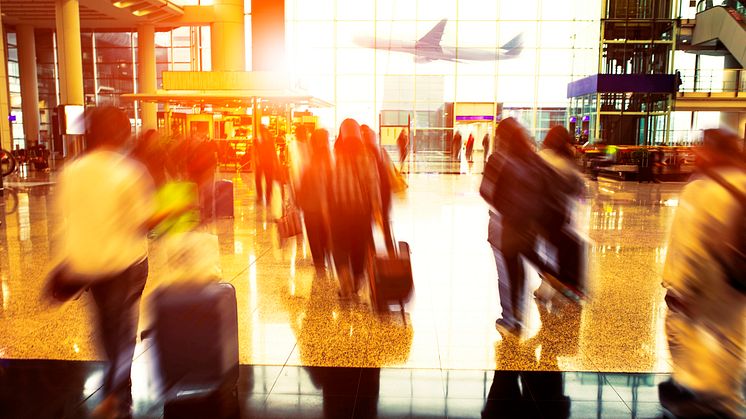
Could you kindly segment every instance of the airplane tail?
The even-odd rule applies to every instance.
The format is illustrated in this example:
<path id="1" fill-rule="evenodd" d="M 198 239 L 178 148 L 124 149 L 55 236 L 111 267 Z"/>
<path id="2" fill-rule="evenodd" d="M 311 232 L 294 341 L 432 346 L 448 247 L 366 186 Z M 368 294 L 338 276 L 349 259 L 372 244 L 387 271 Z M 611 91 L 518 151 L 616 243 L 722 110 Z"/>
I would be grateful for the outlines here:
<path id="1" fill-rule="evenodd" d="M 428 46 L 430 47 L 439 46 L 442 38 L 446 23 L 447 23 L 447 19 L 443 19 L 435 25 L 430 31 L 416 42 L 416 46 Z"/>
<path id="2" fill-rule="evenodd" d="M 510 57 L 517 57 L 522 52 L 523 46 L 522 33 L 520 33 L 500 47 L 501 50 L 504 50 L 503 55 Z"/>

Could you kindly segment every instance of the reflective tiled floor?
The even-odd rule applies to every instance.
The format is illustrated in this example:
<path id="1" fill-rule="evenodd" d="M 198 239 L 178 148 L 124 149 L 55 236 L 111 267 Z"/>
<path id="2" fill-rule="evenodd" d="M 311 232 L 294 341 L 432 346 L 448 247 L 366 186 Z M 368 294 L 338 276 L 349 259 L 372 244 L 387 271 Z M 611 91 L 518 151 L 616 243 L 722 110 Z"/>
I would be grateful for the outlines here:
<path id="1" fill-rule="evenodd" d="M 667 235 L 682 184 L 638 184 L 603 180 L 588 183 L 588 199 L 578 208 L 576 224 L 591 241 L 588 258 L 590 299 L 581 309 L 568 305 L 548 313 L 530 300 L 528 326 L 521 338 L 503 340 L 493 327 L 500 312 L 494 259 L 486 239 L 487 207 L 478 194 L 479 162 L 456 175 L 432 173 L 425 164 L 408 176 L 409 191 L 396 199 L 393 215 L 395 237 L 410 242 L 416 294 L 406 308 L 406 322 L 398 312 L 380 316 L 371 311 L 364 295 L 359 302 L 339 302 L 335 279 L 316 279 L 307 247 L 301 239 L 281 243 L 273 221 L 280 213 L 279 201 L 267 208 L 256 205 L 251 174 L 224 173 L 235 186 L 235 219 L 222 219 L 209 227 L 219 235 L 224 280 L 235 285 L 238 294 L 240 363 L 265 368 L 307 374 L 296 366 L 381 368 L 381 381 L 386 374 L 440 372 L 471 374 L 497 370 L 573 372 L 578 377 L 602 377 L 605 383 L 617 372 L 653 374 L 671 372 L 663 325 L 664 306 L 660 275 L 666 252 Z M 89 295 L 59 308 L 48 308 L 38 301 L 56 220 L 51 211 L 50 196 L 54 189 L 53 177 L 37 176 L 30 179 L 7 179 L 0 229 L 0 360 L 35 359 L 93 361 L 100 359 L 93 334 Z M 147 298 L 162 280 L 165 261 L 157 241 L 151 245 L 151 268 L 142 309 L 141 328 L 148 326 Z M 474 403 L 461 402 L 446 406 L 444 399 L 418 404 L 438 410 L 434 417 Z M 596 409 L 595 398 L 588 404 L 574 403 L 572 409 Z M 619 391 L 618 407 L 627 415 L 629 407 Z M 321 409 L 324 398 L 317 394 L 309 403 Z M 140 342 L 136 353 L 147 353 L 149 342 Z M 489 390 L 492 372 L 486 374 L 484 395 Z M 394 397 L 390 405 L 403 409 L 405 404 Z M 384 394 L 379 394 L 379 413 L 385 404 Z M 539 286 L 538 277 L 532 273 L 531 287 Z M 271 396 L 259 404 L 273 406 Z M 87 369 L 98 365 L 85 363 Z"/>
<path id="2" fill-rule="evenodd" d="M 658 401 L 657 384 L 669 377 L 665 374 L 631 374 L 586 372 L 508 371 L 321 367 L 247 365 L 239 367 L 238 396 L 231 400 L 241 418 L 489 418 L 662 418 L 662 410 Z M 4 361 L 0 367 L 0 418 L 87 418 L 102 399 L 100 388 L 103 366 L 101 362 L 47 361 L 14 361 Z M 136 418 L 163 418 L 163 401 L 159 397 L 158 384 L 147 371 L 149 364 L 140 358 L 133 372 L 133 413 Z M 187 416 L 194 418 L 212 417 L 195 413 Z"/>

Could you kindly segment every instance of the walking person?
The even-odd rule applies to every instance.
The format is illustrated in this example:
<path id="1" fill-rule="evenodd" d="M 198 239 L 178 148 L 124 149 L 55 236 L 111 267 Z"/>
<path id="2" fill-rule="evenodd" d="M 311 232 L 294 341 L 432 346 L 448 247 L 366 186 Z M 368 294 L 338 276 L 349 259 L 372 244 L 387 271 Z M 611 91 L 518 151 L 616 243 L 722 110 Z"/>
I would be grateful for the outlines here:
<path id="1" fill-rule="evenodd" d="M 339 277 L 342 298 L 351 298 L 356 296 L 362 284 L 368 258 L 373 243 L 372 228 L 374 214 L 380 210 L 380 193 L 378 189 L 377 172 L 375 160 L 366 150 L 363 141 L 360 127 L 356 121 L 348 118 L 343 121 L 334 147 L 335 163 L 332 179 L 332 197 L 330 207 L 333 254 L 336 270 Z"/>
<path id="2" fill-rule="evenodd" d="M 275 146 L 275 140 L 266 126 L 262 125 L 259 129 L 258 135 L 255 136 L 254 148 L 255 162 L 255 184 L 257 196 L 257 203 L 262 203 L 263 199 L 266 206 L 271 206 L 272 191 L 275 181 L 278 180 L 279 173 L 279 161 Z"/>
<path id="3" fill-rule="evenodd" d="M 699 175 L 684 188 L 671 230 L 670 242 L 663 272 L 663 285 L 666 290 L 665 300 L 668 307 L 665 324 L 673 370 L 672 379 L 659 385 L 659 395 L 662 406 L 678 417 L 710 417 L 741 418 L 746 416 L 746 405 L 743 394 L 746 371 L 744 344 L 746 340 L 746 274 L 744 252 L 744 235 L 746 219 L 746 167 L 742 148 L 743 140 L 734 135 L 718 129 L 709 129 L 704 132 L 703 147 L 696 160 Z"/>
<path id="4" fill-rule="evenodd" d="M 90 284 L 97 319 L 96 324 L 101 345 L 108 364 L 103 383 L 104 399 L 94 412 L 94 417 L 130 417 L 132 401 L 130 373 L 136 340 L 140 298 L 148 275 L 148 252 L 147 231 L 160 220 L 154 213 L 154 185 L 145 167 L 126 154 L 123 149 L 131 134 L 129 118 L 121 111 L 113 107 L 94 108 L 88 116 L 87 150 L 78 158 L 67 164 L 59 177 L 55 199 L 56 210 L 61 217 L 59 237 L 60 259 L 64 261 L 67 276 Z"/>
<path id="5" fill-rule="evenodd" d="M 460 131 L 456 131 L 453 138 L 451 146 L 451 154 L 452 160 L 458 161 L 460 158 L 461 149 L 462 145 L 462 139 Z"/>
<path id="6" fill-rule="evenodd" d="M 583 195 L 585 188 L 583 179 L 575 164 L 571 136 L 563 126 L 554 126 L 546 135 L 539 155 L 547 165 L 552 182 L 549 194 L 545 197 L 546 211 L 539 222 L 542 235 L 555 255 L 552 272 L 543 272 L 543 278 L 549 275 L 556 276 L 562 284 L 562 293 L 570 292 L 573 298 L 580 298 L 585 287 L 584 250 L 585 242 L 575 233 L 572 223 L 577 201 Z M 534 294 L 540 301 L 549 302 L 555 293 L 544 282 L 542 287 Z"/>
<path id="7" fill-rule="evenodd" d="M 486 163 L 487 159 L 490 154 L 490 140 L 489 133 L 485 133 L 485 134 L 482 141 L 483 151 L 484 149 L 483 162 Z"/>
<path id="8" fill-rule="evenodd" d="M 403 165 L 408 155 L 409 138 L 407 133 L 405 129 L 402 129 L 397 139 L 397 144 L 399 151 L 400 171 L 404 170 L 403 169 Z"/>
<path id="9" fill-rule="evenodd" d="M 541 200 L 541 175 L 536 167 L 538 156 L 533 152 L 526 130 L 513 118 L 507 118 L 500 122 L 496 131 L 496 153 L 502 153 L 495 160 L 500 162 L 499 173 L 496 182 L 496 190 L 492 205 L 497 212 L 491 210 L 488 234 L 488 240 L 491 244 L 498 272 L 500 305 L 502 309 L 502 316 L 496 320 L 495 325 L 500 333 L 517 335 L 521 333 L 524 324 L 525 304 L 526 276 L 523 265 L 525 257 L 534 251 L 537 231 L 537 210 Z"/>
<path id="10" fill-rule="evenodd" d="M 329 204 L 332 170 L 331 154 L 329 148 L 329 132 L 325 129 L 318 129 L 313 132 L 310 142 L 310 157 L 302 172 L 298 199 L 298 203 L 303 213 L 303 217 L 314 266 L 318 277 L 326 276 L 326 262 L 330 255 L 331 248 L 330 235 L 330 223 Z"/>
<path id="11" fill-rule="evenodd" d="M 474 138 L 473 133 L 470 133 L 466 144 L 465 150 L 466 158 L 469 163 L 472 163 L 473 161 L 472 157 L 475 139 Z"/>
<path id="12" fill-rule="evenodd" d="M 387 164 L 390 164 L 384 154 L 385 152 L 378 144 L 375 132 L 367 125 L 362 125 L 361 130 L 365 147 L 368 153 L 374 158 L 377 171 L 378 188 L 380 195 L 381 208 L 379 213 L 373 215 L 382 232 L 387 250 L 391 253 L 395 252 L 390 222 L 390 216 L 392 200 L 392 191 Z"/>

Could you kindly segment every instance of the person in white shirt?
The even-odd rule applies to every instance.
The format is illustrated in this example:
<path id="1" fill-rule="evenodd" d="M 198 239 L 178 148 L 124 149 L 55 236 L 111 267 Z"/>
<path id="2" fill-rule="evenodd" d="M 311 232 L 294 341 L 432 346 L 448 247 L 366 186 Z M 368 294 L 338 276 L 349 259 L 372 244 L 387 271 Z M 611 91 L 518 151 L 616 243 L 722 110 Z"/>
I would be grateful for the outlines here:
<path id="1" fill-rule="evenodd" d="M 131 135 L 130 121 L 122 111 L 112 107 L 94 108 L 87 117 L 87 151 L 67 165 L 60 175 L 55 194 L 56 211 L 61 218 L 58 250 L 70 276 L 89 283 L 98 320 L 99 335 L 104 352 L 110 363 L 104 381 L 104 387 L 107 397 L 94 413 L 101 417 L 117 417 L 131 415 L 131 390 L 130 371 L 135 347 L 140 300 L 148 274 L 148 250 L 147 231 L 157 220 L 153 198 L 153 182 L 144 166 L 126 155 L 122 148 Z"/>

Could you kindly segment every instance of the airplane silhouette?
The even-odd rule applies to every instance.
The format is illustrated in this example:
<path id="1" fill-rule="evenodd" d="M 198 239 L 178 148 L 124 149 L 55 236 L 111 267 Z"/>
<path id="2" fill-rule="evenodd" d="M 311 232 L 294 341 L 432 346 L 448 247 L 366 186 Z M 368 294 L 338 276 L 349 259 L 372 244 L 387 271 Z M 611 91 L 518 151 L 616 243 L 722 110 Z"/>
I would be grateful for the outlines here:
<path id="1" fill-rule="evenodd" d="M 499 48 L 499 50 L 467 47 L 450 47 L 441 45 L 441 39 L 448 19 L 442 19 L 425 35 L 416 42 L 366 37 L 357 37 L 353 40 L 357 45 L 367 48 L 406 53 L 414 55 L 416 63 L 425 63 L 438 60 L 455 62 L 472 61 L 492 61 L 500 59 L 509 59 L 516 58 L 521 54 L 523 47 L 522 34 L 519 34 Z"/>

